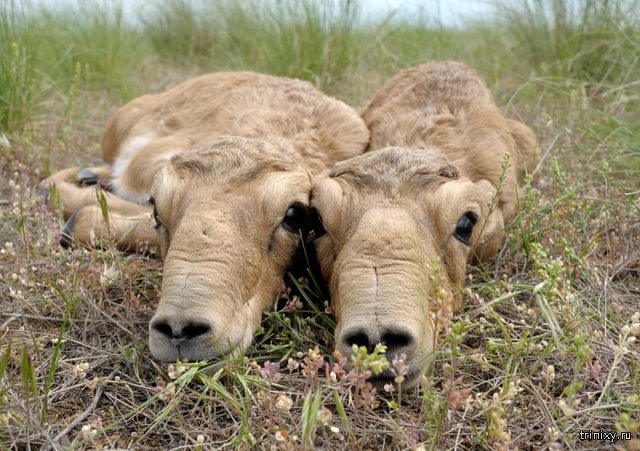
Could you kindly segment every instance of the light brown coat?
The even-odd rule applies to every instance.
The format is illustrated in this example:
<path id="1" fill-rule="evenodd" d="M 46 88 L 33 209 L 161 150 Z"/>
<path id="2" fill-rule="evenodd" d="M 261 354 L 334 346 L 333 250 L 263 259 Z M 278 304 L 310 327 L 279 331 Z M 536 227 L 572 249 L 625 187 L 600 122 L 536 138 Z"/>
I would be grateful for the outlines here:
<path id="1" fill-rule="evenodd" d="M 302 81 L 247 72 L 224 72 L 197 77 L 165 92 L 136 98 L 116 112 L 107 127 L 102 144 L 105 167 L 62 171 L 45 180 L 44 186 L 55 185 L 69 219 L 62 244 L 70 244 L 71 238 L 90 246 L 108 237 L 123 248 L 136 249 L 158 244 L 164 259 L 162 287 L 158 309 L 150 323 L 150 350 L 155 357 L 164 361 L 209 359 L 229 352 L 241 352 L 250 344 L 263 312 L 274 303 L 281 287 L 282 277 L 304 233 L 312 176 L 338 161 L 362 153 L 368 142 L 368 130 L 353 109 Z M 78 181 L 105 185 L 109 212 L 105 221 L 94 189 L 78 186 Z"/>
<path id="2" fill-rule="evenodd" d="M 487 88 L 478 75 L 462 63 L 442 62 L 426 64 L 401 72 L 377 92 L 361 114 L 372 134 L 367 153 L 336 164 L 327 177 L 317 177 L 312 192 L 312 206 L 318 210 L 327 233 L 316 241 L 321 268 L 329 286 L 333 308 L 337 318 L 336 349 L 348 355 L 353 345 L 372 347 L 379 343 L 386 344 L 389 359 L 405 355 L 410 371 L 402 387 L 410 387 L 417 384 L 431 362 L 436 338 L 460 303 L 467 261 L 488 259 L 497 251 L 504 235 L 504 227 L 514 216 L 518 205 L 517 166 L 532 160 L 535 152 L 535 137 L 528 127 L 517 121 L 505 118 L 495 104 Z M 392 381 L 393 374 L 389 370 L 374 380 L 379 387 Z"/>

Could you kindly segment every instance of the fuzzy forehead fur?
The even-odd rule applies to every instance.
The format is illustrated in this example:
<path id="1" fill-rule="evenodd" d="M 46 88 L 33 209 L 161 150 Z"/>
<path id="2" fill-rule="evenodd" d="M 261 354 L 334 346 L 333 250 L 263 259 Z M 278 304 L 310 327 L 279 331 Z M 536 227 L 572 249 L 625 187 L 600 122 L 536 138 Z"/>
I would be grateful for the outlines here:
<path id="1" fill-rule="evenodd" d="M 361 192 L 395 192 L 401 187 L 409 186 L 419 190 L 423 190 L 431 186 L 436 186 L 448 180 L 459 178 L 459 171 L 442 157 L 431 153 L 428 148 L 410 150 L 399 147 L 391 147 L 373 152 L 367 153 L 351 159 L 349 161 L 336 164 L 329 176 L 340 178 L 348 182 Z"/>
<path id="2" fill-rule="evenodd" d="M 189 150 L 174 156 L 171 160 L 172 167 L 181 178 L 190 178 L 195 176 L 206 177 L 212 177 L 220 181 L 250 181 L 267 172 L 282 172 L 295 170 L 301 168 L 291 149 L 287 145 L 279 146 L 257 139 L 250 139 L 228 136 L 220 138 L 213 142 L 197 146 Z"/>

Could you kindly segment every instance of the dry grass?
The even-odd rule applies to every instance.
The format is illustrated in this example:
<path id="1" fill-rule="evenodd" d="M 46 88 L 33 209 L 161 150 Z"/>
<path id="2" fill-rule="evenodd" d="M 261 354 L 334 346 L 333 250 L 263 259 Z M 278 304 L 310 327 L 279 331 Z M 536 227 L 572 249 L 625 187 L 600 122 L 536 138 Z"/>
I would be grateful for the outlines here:
<path id="1" fill-rule="evenodd" d="M 617 442 L 622 449 L 639 449 L 640 407 L 640 192 L 637 185 L 640 174 L 640 66 L 636 53 L 619 49 L 640 47 L 638 23 L 607 29 L 599 25 L 600 34 L 574 34 L 569 20 L 554 41 L 528 48 L 518 33 L 501 32 L 496 25 L 476 24 L 465 30 L 437 30 L 422 24 L 385 24 L 370 32 L 356 27 L 341 37 L 352 47 L 366 41 L 372 50 L 359 58 L 350 46 L 339 66 L 305 66 L 303 55 L 290 66 L 282 53 L 277 64 L 284 71 L 312 67 L 327 90 L 358 106 L 395 70 L 432 58 L 461 58 L 484 73 L 501 106 L 535 128 L 543 154 L 527 183 L 522 211 L 510 229 L 508 240 L 495 262 L 471 269 L 465 305 L 442 337 L 434 367 L 417 390 L 374 396 L 366 385 L 366 371 L 382 362 L 381 356 L 361 356 L 357 371 L 345 375 L 339 360 L 332 355 L 332 320 L 322 300 L 286 295 L 279 308 L 268 314 L 248 356 L 216 364 L 158 365 L 147 350 L 147 323 L 155 306 L 161 276 L 161 262 L 154 256 L 126 255 L 112 249 L 66 251 L 57 246 L 61 221 L 56 205 L 47 205 L 34 187 L 48 172 L 70 165 L 95 163 L 99 156 L 98 142 L 108 113 L 132 95 L 170 85 L 187 74 L 220 68 L 264 68 L 256 55 L 208 65 L 194 55 L 194 65 L 151 50 L 157 43 L 138 40 L 132 48 L 123 33 L 113 69 L 92 66 L 95 56 L 70 50 L 75 61 L 65 74 L 44 71 L 44 61 L 56 57 L 56 44 L 25 43 L 16 28 L 0 28 L 17 43 L 13 54 L 23 63 L 20 81 L 31 76 L 31 95 L 17 90 L 17 80 L 3 81 L 3 102 L 7 86 L 15 88 L 10 116 L 1 101 L 3 141 L 0 145 L 0 445 L 8 449 L 114 449 L 312 448 L 331 449 L 611 449 L 606 441 L 580 441 L 580 430 L 630 432 L 635 441 Z M 601 73 L 603 57 L 626 63 L 624 71 Z M 624 41 L 602 57 L 603 44 Z M 107 20 L 100 23 L 105 37 L 113 33 Z M 531 24 L 526 38 L 541 31 Z M 581 55 L 563 66 L 574 50 Z M 1 68 L 11 62 L 3 52 Z M 598 59 L 585 57 L 591 47 Z M 511 23 L 521 30 L 525 21 Z"/>

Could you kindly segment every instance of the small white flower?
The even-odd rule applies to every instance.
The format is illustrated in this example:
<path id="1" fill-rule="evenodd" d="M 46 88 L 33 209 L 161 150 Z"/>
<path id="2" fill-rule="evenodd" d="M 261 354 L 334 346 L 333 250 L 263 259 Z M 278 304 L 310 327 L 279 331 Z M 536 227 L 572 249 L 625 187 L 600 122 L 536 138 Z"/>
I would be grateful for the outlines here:
<path id="1" fill-rule="evenodd" d="M 553 427 L 554 426 L 549 426 L 545 434 L 545 438 L 549 441 L 555 441 L 559 439 L 560 438 L 560 434 L 557 428 Z"/>
<path id="2" fill-rule="evenodd" d="M 74 377 L 78 378 L 83 379 L 86 377 L 86 373 L 89 368 L 89 363 L 85 362 L 83 362 L 74 366 L 72 370 Z"/>
<path id="3" fill-rule="evenodd" d="M 333 416 L 332 412 L 325 407 L 323 406 L 317 413 L 317 421 L 319 421 L 323 426 L 327 426 L 327 424 L 331 421 Z"/>
<path id="4" fill-rule="evenodd" d="M 81 430 L 83 438 L 87 439 L 94 436 L 97 432 L 92 426 L 88 425 L 84 425 Z"/>
<path id="5" fill-rule="evenodd" d="M 554 380 L 556 376 L 554 366 L 552 365 L 547 365 L 542 371 L 541 373 L 543 378 L 544 379 L 548 382 L 550 382 Z"/>
<path id="6" fill-rule="evenodd" d="M 566 417 L 570 417 L 574 416 L 576 412 L 573 408 L 569 407 L 563 399 L 562 399 L 558 401 L 558 405 Z"/>
<path id="7" fill-rule="evenodd" d="M 120 274 L 117 267 L 115 265 L 111 265 L 109 268 L 105 263 L 104 268 L 99 277 L 100 284 L 105 287 L 110 285 L 117 279 Z"/>
<path id="8" fill-rule="evenodd" d="M 293 404 L 293 400 L 289 397 L 285 395 L 279 395 L 276 400 L 275 405 L 275 407 L 279 410 L 287 412 L 292 408 Z"/>

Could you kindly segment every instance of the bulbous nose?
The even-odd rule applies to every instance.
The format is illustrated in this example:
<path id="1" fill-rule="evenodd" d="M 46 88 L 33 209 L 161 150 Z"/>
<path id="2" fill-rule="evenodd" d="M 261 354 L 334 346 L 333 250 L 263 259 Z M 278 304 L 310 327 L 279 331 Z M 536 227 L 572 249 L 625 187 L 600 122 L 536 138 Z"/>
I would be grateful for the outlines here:
<path id="1" fill-rule="evenodd" d="M 360 347 L 366 347 L 368 352 L 372 352 L 377 344 L 381 344 L 386 346 L 386 353 L 389 358 L 395 355 L 402 353 L 410 354 L 415 345 L 415 340 L 411 331 L 398 327 L 369 327 L 357 326 L 344 329 L 336 341 L 338 350 L 344 355 L 350 354 L 354 344 Z"/>
<path id="2" fill-rule="evenodd" d="M 157 320 L 152 322 L 151 327 L 170 340 L 171 344 L 178 346 L 189 340 L 205 334 L 211 331 L 211 327 L 207 324 L 201 323 L 188 322 L 184 325 L 176 324 L 172 325 L 166 320 Z"/>
<path id="3" fill-rule="evenodd" d="M 154 357 L 162 361 L 174 361 L 178 359 L 187 359 L 191 361 L 206 359 L 218 356 L 221 352 L 214 345 L 214 329 L 211 324 L 194 318 L 188 318 L 178 319 L 174 317 L 160 316 L 152 319 L 150 325 L 150 348 Z"/>

